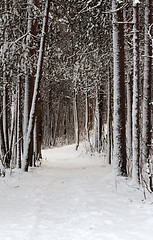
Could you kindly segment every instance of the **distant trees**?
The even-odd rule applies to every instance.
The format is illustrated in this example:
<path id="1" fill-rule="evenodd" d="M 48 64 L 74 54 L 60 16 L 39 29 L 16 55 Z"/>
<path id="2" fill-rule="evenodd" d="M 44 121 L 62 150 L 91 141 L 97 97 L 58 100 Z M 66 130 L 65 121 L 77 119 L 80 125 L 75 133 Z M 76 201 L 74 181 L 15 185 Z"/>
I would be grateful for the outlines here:
<path id="1" fill-rule="evenodd" d="M 50 63 L 49 67 L 50 75 L 49 77 L 50 87 L 52 94 L 52 117 L 51 122 L 56 122 L 55 129 L 52 124 L 52 131 L 51 135 L 56 135 L 55 141 L 51 140 L 51 145 L 57 144 L 60 135 L 61 140 L 64 144 L 64 134 L 62 137 L 62 131 L 55 133 L 56 125 L 57 123 L 59 130 L 63 122 L 54 118 L 58 115 L 58 109 L 56 106 L 60 100 L 60 105 L 63 105 L 63 109 L 60 109 L 60 115 L 69 114 L 68 112 L 64 113 L 63 112 L 66 103 L 74 107 L 73 110 L 75 109 L 73 118 L 74 123 L 71 127 L 71 135 L 72 133 L 71 141 L 74 141 L 74 136 L 75 134 L 76 148 L 78 148 L 79 138 L 85 135 L 85 121 L 88 126 L 88 131 L 89 135 L 93 127 L 93 115 L 95 111 L 95 100 L 97 95 L 97 104 L 98 108 L 103 104 L 102 95 L 104 96 L 106 87 L 102 78 L 107 77 L 107 73 L 104 73 L 104 68 L 103 70 L 101 60 L 104 61 L 108 54 L 106 49 L 110 49 L 106 42 L 110 36 L 107 29 L 110 23 L 108 19 L 103 17 L 99 19 L 102 10 L 102 6 L 99 11 L 95 10 L 92 11 L 98 13 L 98 16 L 91 15 L 88 11 L 81 14 L 80 11 L 84 6 L 86 2 L 82 2 L 82 6 L 78 1 L 68 2 L 60 1 L 60 7 L 58 3 L 52 4 L 53 22 L 50 29 L 50 34 L 52 37 L 48 43 L 50 51 L 52 54 L 48 56 Z M 104 122 L 102 119 L 102 114 L 98 114 L 100 119 L 99 124 L 99 146 L 101 144 L 102 140 L 102 129 Z M 63 94 L 69 95 L 67 99 L 62 97 L 62 103 L 60 99 Z M 68 128 L 66 139 L 69 141 L 70 135 Z M 101 29 L 103 29 L 106 38 L 102 37 Z M 100 45 L 105 46 L 105 51 L 101 51 Z M 88 122 L 87 120 L 85 112 L 89 115 Z M 104 118 L 106 118 L 105 110 L 104 112 Z M 107 65 L 103 67 L 107 70 Z M 46 132 L 47 131 L 46 126 L 44 126 Z M 101 146 L 96 148 L 100 150 Z M 107 22 L 106 27 L 104 22 Z M 69 92 L 66 91 L 69 87 Z M 85 97 L 88 93 L 88 98 Z M 90 142 L 89 146 L 93 144 Z M 88 20 L 90 16 L 90 22 Z M 56 94 L 56 88 L 57 92 L 58 96 Z M 50 122 L 48 126 L 50 127 Z M 89 139 L 87 140 L 93 142 Z M 59 115 L 58 119 L 60 119 Z M 60 95 L 59 91 L 60 88 Z"/>

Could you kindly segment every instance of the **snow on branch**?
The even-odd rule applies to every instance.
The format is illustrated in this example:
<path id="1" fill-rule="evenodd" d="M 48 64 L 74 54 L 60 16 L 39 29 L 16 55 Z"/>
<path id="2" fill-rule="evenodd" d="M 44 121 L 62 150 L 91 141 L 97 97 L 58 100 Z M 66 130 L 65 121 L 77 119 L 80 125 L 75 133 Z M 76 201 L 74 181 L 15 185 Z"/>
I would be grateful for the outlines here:
<path id="1" fill-rule="evenodd" d="M 137 6 L 135 5 L 140 4 L 140 1 L 138 0 L 133 0 L 133 6 Z"/>
<path id="2" fill-rule="evenodd" d="M 152 42 L 152 46 L 153 44 L 153 35 L 152 37 L 151 33 L 153 26 L 153 22 L 149 27 L 148 34 Z"/>
<path id="3" fill-rule="evenodd" d="M 120 7 L 114 10 L 103 11 L 102 13 L 105 14 L 112 14 L 121 10 L 122 9 L 126 8 L 128 5 L 128 3 L 126 3 L 124 4 Z M 120 2 L 121 2 L 121 1 L 120 0 Z"/>
<path id="4" fill-rule="evenodd" d="M 86 13 L 84 12 L 90 11 L 98 7 L 102 4 L 102 0 L 100 0 L 97 4 L 92 7 L 89 6 L 89 5 L 92 1 L 93 0 L 89 0 L 86 5 L 77 15 L 81 14 L 82 13 Z M 128 3 L 123 4 L 121 7 L 120 7 L 114 10 L 102 11 L 103 14 L 111 14 L 119 11 L 124 8 L 128 6 Z M 118 1 L 116 2 L 123 3 L 123 1 L 121 0 L 116 0 Z M 139 0 L 134 0 L 137 1 Z"/>

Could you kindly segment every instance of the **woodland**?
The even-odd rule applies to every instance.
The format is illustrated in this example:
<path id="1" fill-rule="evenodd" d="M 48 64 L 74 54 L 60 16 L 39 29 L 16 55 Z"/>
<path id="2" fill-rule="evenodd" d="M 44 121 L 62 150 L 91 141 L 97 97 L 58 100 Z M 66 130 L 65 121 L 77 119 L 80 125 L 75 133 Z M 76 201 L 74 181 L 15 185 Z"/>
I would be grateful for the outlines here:
<path id="1" fill-rule="evenodd" d="M 5 169 L 12 169 L 19 168 L 27 172 L 29 167 L 36 166 L 42 157 L 41 152 L 42 148 L 50 148 L 74 143 L 77 152 L 80 142 L 84 141 L 87 154 L 92 155 L 96 152 L 107 159 L 107 163 L 112 165 L 116 176 L 130 177 L 135 184 L 143 184 L 151 192 L 153 191 L 152 142 L 152 112 L 153 108 L 152 91 L 153 26 L 152 19 L 152 0 L 111 0 L 41 0 L 1 0 L 0 5 L 0 160 L 1 176 L 5 177 Z"/>

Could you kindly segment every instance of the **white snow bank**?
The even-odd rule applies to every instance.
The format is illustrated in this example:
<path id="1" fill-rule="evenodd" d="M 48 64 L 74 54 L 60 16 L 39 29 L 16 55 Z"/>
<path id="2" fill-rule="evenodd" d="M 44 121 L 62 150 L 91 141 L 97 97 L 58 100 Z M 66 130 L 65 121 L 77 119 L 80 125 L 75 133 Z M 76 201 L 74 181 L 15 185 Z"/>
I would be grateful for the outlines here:
<path id="1" fill-rule="evenodd" d="M 49 150 L 44 150 L 43 155 L 45 160 L 41 168 L 31 169 L 29 173 L 14 172 L 12 176 L 8 176 L 4 179 L 1 179 L 0 196 L 0 211 L 1 215 L 0 222 L 0 239 L 7 240 L 95 240 L 148 240 L 152 239 L 153 231 L 153 207 L 151 197 L 148 202 L 144 201 L 144 194 L 136 188 L 133 188 L 128 180 L 120 178 L 115 181 L 110 166 L 106 166 L 104 161 L 99 156 L 90 157 L 81 151 L 74 151 L 75 145 Z"/>

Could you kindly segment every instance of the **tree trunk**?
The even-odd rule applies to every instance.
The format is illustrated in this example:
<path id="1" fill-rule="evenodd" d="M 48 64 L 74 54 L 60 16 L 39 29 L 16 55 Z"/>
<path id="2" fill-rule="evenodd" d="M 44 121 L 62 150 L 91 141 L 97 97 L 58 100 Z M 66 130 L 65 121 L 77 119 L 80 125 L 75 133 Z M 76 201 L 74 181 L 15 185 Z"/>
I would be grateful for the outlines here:
<path id="1" fill-rule="evenodd" d="M 108 81 L 108 99 L 107 114 L 107 163 L 110 164 L 111 164 L 112 160 L 111 162 L 112 154 L 112 116 L 111 101 L 111 88 L 112 90 L 111 81 L 111 77 L 109 72 Z"/>
<path id="2" fill-rule="evenodd" d="M 74 63 L 73 76 L 74 92 L 74 101 L 73 105 L 74 111 L 74 124 L 75 134 L 75 138 L 76 150 L 78 149 L 79 145 L 79 124 L 78 113 L 77 98 L 77 84 L 78 74 L 79 64 L 77 61 L 75 65 Z M 74 59 L 73 60 L 74 62 Z"/>
<path id="3" fill-rule="evenodd" d="M 99 110 L 99 151 L 103 150 L 102 149 L 102 132 L 103 122 L 104 110 L 103 101 L 104 101 L 102 93 L 103 89 L 102 91 L 102 87 L 101 85 L 98 92 L 98 96 Z"/>
<path id="4" fill-rule="evenodd" d="M 148 160 L 149 158 L 149 150 L 151 142 L 151 104 L 150 106 L 151 100 L 151 90 L 152 70 L 152 58 L 151 60 L 152 52 L 152 45 L 151 40 L 148 33 L 149 29 L 149 27 L 152 23 L 152 0 L 146 0 L 145 10 L 145 40 L 144 65 L 144 74 L 143 93 L 143 122 L 142 127 L 143 125 L 142 138 L 142 161 L 144 165 Z"/>
<path id="5" fill-rule="evenodd" d="M 127 75 L 127 158 L 128 162 L 127 167 L 128 175 L 131 176 L 132 174 L 132 84 L 130 72 L 128 72 Z"/>
<path id="6" fill-rule="evenodd" d="M 86 135 L 86 151 L 87 153 L 91 153 L 90 139 L 89 132 L 89 104 L 88 99 L 89 101 L 88 96 L 88 82 L 87 82 L 88 80 L 86 79 L 86 91 L 85 95 L 86 109 L 86 121 L 85 125 Z"/>
<path id="7" fill-rule="evenodd" d="M 114 154 L 113 158 L 114 164 L 114 168 L 117 175 L 125 175 L 127 174 L 126 165 L 126 147 L 125 126 L 125 88 L 124 57 L 124 33 L 123 24 L 118 23 L 123 21 L 123 14 L 122 9 L 116 11 L 120 6 L 118 2 L 115 0 L 112 1 L 113 17 L 113 42 L 114 64 L 114 136 L 113 134 L 114 140 Z"/>
<path id="8" fill-rule="evenodd" d="M 94 120 L 94 137 L 93 142 L 94 148 L 98 153 L 100 150 L 100 129 L 99 125 L 100 127 L 99 114 L 99 106 L 98 91 L 98 83 L 96 83 L 96 101 L 95 105 Z"/>
<path id="9" fill-rule="evenodd" d="M 24 121 L 23 130 L 24 136 L 23 134 L 24 140 L 24 147 L 25 149 L 26 139 L 27 132 L 29 117 L 30 111 L 32 99 L 32 95 L 33 93 L 31 88 L 31 84 L 30 82 L 32 79 L 32 83 L 34 79 L 30 78 L 30 64 L 27 62 L 30 56 L 30 51 L 31 41 L 31 37 L 29 34 L 26 39 L 25 59 L 25 61 L 26 61 L 24 65 L 25 65 L 25 85 L 24 102 Z M 27 0 L 27 10 L 28 16 L 27 31 L 28 33 L 32 33 L 32 9 L 31 9 L 33 4 L 33 0 Z M 33 82 L 32 84 L 33 85 L 34 83 Z"/>
<path id="10" fill-rule="evenodd" d="M 3 125 L 3 117 L 2 104 L 2 100 L 0 95 L 0 141 L 1 147 L 0 145 L 1 149 L 1 160 L 3 167 L 6 167 L 7 161 L 8 163 L 7 158 L 5 144 L 4 136 Z"/>
<path id="11" fill-rule="evenodd" d="M 139 78 L 139 18 L 139 8 L 137 3 L 136 5 L 134 0 L 133 5 L 133 24 L 134 22 L 133 29 L 133 105 L 132 109 L 133 127 L 132 125 L 133 131 L 133 167 L 132 176 L 134 184 L 138 184 L 140 181 L 140 168 L 139 164 L 140 158 L 140 136 L 139 109 L 139 83 L 140 85 Z"/>
<path id="12" fill-rule="evenodd" d="M 75 142 L 76 146 L 75 149 L 77 150 L 79 146 L 79 127 L 78 114 L 77 99 L 76 87 L 74 90 L 74 121 L 75 135 Z"/>
<path id="13" fill-rule="evenodd" d="M 24 156 L 23 169 L 24 171 L 28 171 L 29 160 L 28 155 L 29 157 L 30 145 L 30 144 L 32 140 L 32 135 L 34 127 L 35 116 L 36 110 L 36 106 L 38 98 L 38 93 L 40 81 L 41 80 L 42 70 L 43 61 L 45 46 L 45 42 L 47 31 L 48 18 L 49 12 L 50 0 L 46 0 L 46 4 L 45 9 L 43 21 L 42 32 L 41 40 L 40 44 L 39 55 L 37 65 L 37 69 L 35 81 L 33 98 L 32 100 L 32 104 L 30 114 L 26 139 L 26 143 L 25 147 Z"/>
<path id="14" fill-rule="evenodd" d="M 21 83 L 20 76 L 18 80 L 17 91 L 17 167 L 20 168 L 21 168 Z"/>
<path id="15" fill-rule="evenodd" d="M 7 84 L 4 84 L 3 97 L 3 125 L 4 137 L 5 145 L 6 153 L 5 162 L 7 167 L 9 167 L 10 163 L 9 150 L 9 140 L 8 125 L 8 88 Z"/>

